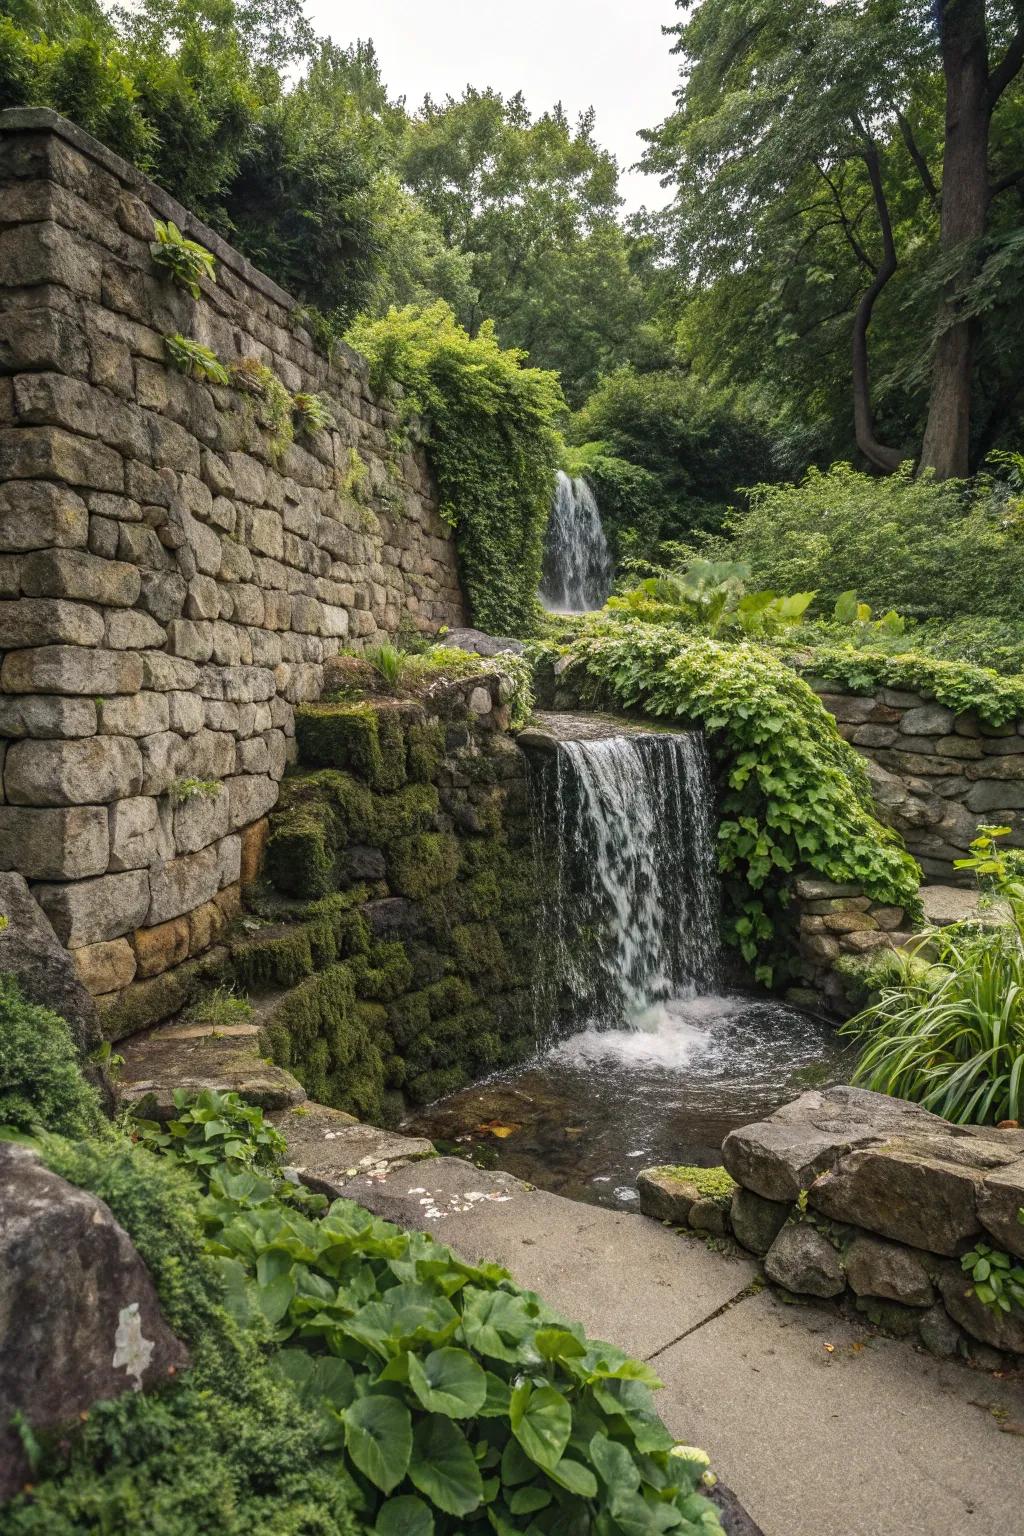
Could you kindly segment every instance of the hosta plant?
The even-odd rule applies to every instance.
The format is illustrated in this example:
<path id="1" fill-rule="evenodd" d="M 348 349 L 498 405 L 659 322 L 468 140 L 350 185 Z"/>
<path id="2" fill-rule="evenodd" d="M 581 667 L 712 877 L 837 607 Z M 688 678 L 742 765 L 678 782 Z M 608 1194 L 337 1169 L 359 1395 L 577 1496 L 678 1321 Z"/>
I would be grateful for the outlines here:
<path id="1" fill-rule="evenodd" d="M 972 1279 L 971 1293 L 986 1306 L 1009 1313 L 1016 1307 L 1024 1310 L 1024 1263 L 1004 1252 L 984 1243 L 980 1243 L 961 1258 L 961 1267 Z M 1024 1225 L 1024 1210 L 1017 1214 Z"/>
<path id="2" fill-rule="evenodd" d="M 200 281 L 204 278 L 216 283 L 215 259 L 210 251 L 200 243 L 187 239 L 173 221 L 156 220 L 154 226 L 155 240 L 150 246 L 153 262 L 168 271 L 175 283 L 184 288 L 197 300 L 200 296 Z"/>

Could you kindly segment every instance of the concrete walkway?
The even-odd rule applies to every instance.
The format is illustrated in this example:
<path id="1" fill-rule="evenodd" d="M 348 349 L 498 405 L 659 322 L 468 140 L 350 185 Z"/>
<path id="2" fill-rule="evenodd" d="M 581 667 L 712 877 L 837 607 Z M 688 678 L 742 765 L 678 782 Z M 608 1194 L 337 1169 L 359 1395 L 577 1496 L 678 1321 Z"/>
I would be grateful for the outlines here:
<path id="1" fill-rule="evenodd" d="M 525 1187 L 506 1175 L 484 1173 L 455 1158 L 386 1165 L 337 1183 L 336 1189 L 393 1221 L 427 1230 L 468 1258 L 501 1261 L 523 1285 L 541 1292 L 551 1306 L 583 1322 L 589 1331 L 651 1362 L 666 1385 L 657 1405 L 673 1434 L 708 1451 L 716 1468 L 767 1536 L 1013 1536 L 1024 1529 L 1024 1385 L 943 1361 L 849 1323 L 825 1307 L 783 1305 L 760 1287 L 755 1263 L 711 1252 L 700 1239 L 683 1237 L 641 1216 L 589 1206 Z"/>

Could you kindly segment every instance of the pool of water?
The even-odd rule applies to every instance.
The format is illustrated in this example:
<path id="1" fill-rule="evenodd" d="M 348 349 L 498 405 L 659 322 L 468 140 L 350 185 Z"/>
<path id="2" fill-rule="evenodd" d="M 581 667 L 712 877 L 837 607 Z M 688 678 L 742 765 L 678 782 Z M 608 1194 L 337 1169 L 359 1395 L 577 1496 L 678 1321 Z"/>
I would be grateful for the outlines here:
<path id="1" fill-rule="evenodd" d="M 585 1201 L 624 1208 L 636 1202 L 635 1177 L 638 1169 L 660 1163 L 718 1165 L 722 1140 L 729 1130 L 765 1115 L 806 1088 L 847 1081 L 852 1063 L 849 1047 L 828 1024 L 775 1001 L 740 995 L 680 996 L 652 1008 L 629 1029 L 585 1030 L 557 1043 L 528 1062 L 477 1083 L 409 1117 L 404 1128 L 434 1140 L 442 1150 L 469 1157 L 481 1166 L 501 1168 L 542 1188 Z"/>

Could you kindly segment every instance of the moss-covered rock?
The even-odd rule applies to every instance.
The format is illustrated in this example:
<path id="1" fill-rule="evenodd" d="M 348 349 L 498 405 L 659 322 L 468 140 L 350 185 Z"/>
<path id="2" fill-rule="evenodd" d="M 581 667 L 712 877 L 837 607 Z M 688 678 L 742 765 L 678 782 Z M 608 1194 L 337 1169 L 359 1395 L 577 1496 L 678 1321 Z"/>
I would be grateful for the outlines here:
<path id="1" fill-rule="evenodd" d="M 398 709 L 382 709 L 367 703 L 319 703 L 299 706 L 295 712 L 296 735 L 303 764 L 314 767 L 347 769 L 375 789 L 390 790 L 399 788 L 406 780 L 404 732 L 402 718 Z"/>
<path id="2" fill-rule="evenodd" d="M 293 1071 L 312 1098 L 370 1119 L 380 1114 L 384 1084 L 384 1061 L 370 1021 L 357 1006 L 352 967 L 342 962 L 310 977 L 287 994 L 264 1025 L 264 1035 L 274 1062 Z"/>
<path id="3" fill-rule="evenodd" d="M 459 844 L 453 834 L 420 832 L 396 840 L 389 849 L 387 858 L 389 883 L 396 893 L 415 899 L 421 899 L 441 890 L 454 880 L 459 868 L 460 854 Z"/>
<path id="4" fill-rule="evenodd" d="M 413 783 L 394 793 L 374 797 L 372 838 L 377 846 L 385 850 L 401 838 L 414 833 L 430 830 L 435 826 L 440 808 L 437 788 L 433 784 Z"/>
<path id="5" fill-rule="evenodd" d="M 274 817 L 265 855 L 265 872 L 275 887 L 283 894 L 310 899 L 325 895 L 333 889 L 338 838 L 336 820 L 330 805 L 321 800 L 309 800 L 297 803 Z"/>
<path id="6" fill-rule="evenodd" d="M 445 749 L 445 724 L 439 720 L 428 720 L 411 724 L 406 735 L 407 759 L 407 772 L 410 780 L 420 783 L 433 783 L 439 774 Z"/>

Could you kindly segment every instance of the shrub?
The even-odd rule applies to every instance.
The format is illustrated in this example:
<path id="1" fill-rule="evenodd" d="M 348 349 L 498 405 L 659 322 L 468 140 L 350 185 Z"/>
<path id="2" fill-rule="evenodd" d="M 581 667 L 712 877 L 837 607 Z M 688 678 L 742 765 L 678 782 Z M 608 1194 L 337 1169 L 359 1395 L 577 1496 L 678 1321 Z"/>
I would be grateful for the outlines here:
<path id="1" fill-rule="evenodd" d="M 1024 584 L 1024 540 L 1006 525 L 1003 502 L 983 484 L 973 489 L 960 482 L 915 479 L 909 465 L 885 479 L 859 473 L 843 463 L 824 473 L 812 468 L 798 485 L 757 485 L 750 493 L 750 508 L 732 520 L 735 557 L 749 562 L 759 583 L 783 591 L 817 589 L 821 603 L 830 607 L 846 589 L 853 588 L 876 609 L 926 617 L 948 617 L 978 613 L 1016 619 L 1020 608 L 1016 595 Z"/>
<path id="2" fill-rule="evenodd" d="M 853 1079 L 875 1090 L 912 1100 L 956 1123 L 989 1123 L 1024 1118 L 1024 883 L 1014 856 L 1002 853 L 995 839 L 1009 829 L 985 828 L 972 845 L 972 857 L 957 861 L 957 867 L 973 869 L 989 891 L 1007 902 L 1012 920 L 987 927 L 971 921 L 925 931 L 919 944 L 932 964 L 906 964 L 895 981 L 883 982 L 879 997 L 843 1027 L 863 1047 Z"/>
<path id="3" fill-rule="evenodd" d="M 704 725 L 719 775 L 719 865 L 724 875 L 725 935 L 768 983 L 785 964 L 779 932 L 789 901 L 789 876 L 807 867 L 830 881 L 855 883 L 874 899 L 915 910 L 919 871 L 896 835 L 875 821 L 867 778 L 860 757 L 840 738 L 834 721 L 805 683 L 766 649 L 749 643 L 726 644 L 665 627 L 631 623 L 581 638 L 565 648 L 546 641 L 536 648 L 540 660 L 570 662 L 561 682 L 580 685 L 594 701 L 632 708 L 681 724 Z"/>
<path id="4" fill-rule="evenodd" d="M 0 973 L 0 1125 L 27 1133 L 40 1129 L 74 1137 L 95 1134 L 104 1123 L 98 1096 L 81 1074 L 69 1028 L 65 1020 L 49 1010 L 24 999 L 15 977 Z"/>
<path id="5" fill-rule="evenodd" d="M 554 423 L 564 404 L 555 374 L 522 367 L 524 353 L 499 347 L 492 325 L 486 321 L 473 339 L 461 328 L 447 304 L 439 302 L 427 308 L 392 309 L 385 319 L 357 323 L 349 338 L 370 360 L 373 381 L 382 391 L 392 379 L 404 386 L 404 412 L 425 414 L 428 422 L 427 446 L 439 487 L 442 514 L 455 530 L 463 583 L 469 598 L 473 623 L 495 634 L 530 632 L 535 625 L 543 540 L 560 450 Z"/>

